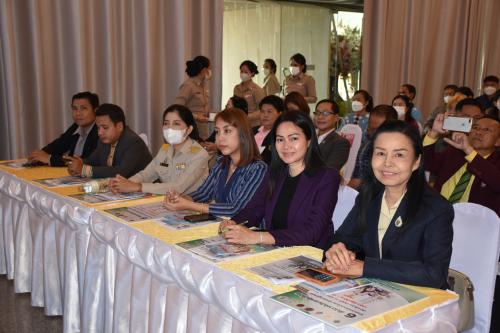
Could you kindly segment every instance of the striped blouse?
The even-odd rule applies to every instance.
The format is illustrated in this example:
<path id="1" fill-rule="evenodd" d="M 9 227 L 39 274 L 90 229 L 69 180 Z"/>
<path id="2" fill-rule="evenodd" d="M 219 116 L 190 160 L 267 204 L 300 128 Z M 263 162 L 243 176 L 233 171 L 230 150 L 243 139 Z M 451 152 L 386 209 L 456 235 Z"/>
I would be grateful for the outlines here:
<path id="1" fill-rule="evenodd" d="M 226 179 L 230 163 L 222 164 L 224 157 L 220 157 L 208 177 L 198 189 L 188 195 L 196 202 L 209 202 L 209 213 L 215 216 L 223 216 L 232 217 L 245 207 L 248 202 L 253 196 L 260 184 L 267 170 L 267 165 L 262 161 L 255 161 L 246 166 L 237 168 L 226 184 Z"/>

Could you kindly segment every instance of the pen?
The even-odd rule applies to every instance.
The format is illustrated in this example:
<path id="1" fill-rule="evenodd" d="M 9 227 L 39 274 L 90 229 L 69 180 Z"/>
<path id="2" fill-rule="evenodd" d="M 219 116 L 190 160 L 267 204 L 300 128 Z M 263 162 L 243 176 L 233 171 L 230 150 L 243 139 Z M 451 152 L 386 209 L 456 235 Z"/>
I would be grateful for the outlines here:
<path id="1" fill-rule="evenodd" d="M 227 227 L 225 227 L 219 231 L 219 234 L 221 234 L 227 231 Z M 248 223 L 249 222 L 247 219 L 246 221 L 239 223 L 235 224 L 238 225 L 244 225 Z"/>

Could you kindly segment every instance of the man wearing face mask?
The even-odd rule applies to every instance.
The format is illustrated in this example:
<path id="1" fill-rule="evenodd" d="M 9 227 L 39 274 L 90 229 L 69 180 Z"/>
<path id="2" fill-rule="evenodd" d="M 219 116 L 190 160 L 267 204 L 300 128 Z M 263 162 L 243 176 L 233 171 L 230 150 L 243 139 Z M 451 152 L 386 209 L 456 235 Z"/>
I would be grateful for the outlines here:
<path id="1" fill-rule="evenodd" d="M 237 84 L 234 88 L 234 95 L 240 97 L 244 98 L 247 102 L 248 106 L 248 117 L 251 123 L 251 127 L 260 126 L 260 119 L 259 104 L 264 97 L 266 96 L 264 90 L 252 80 L 254 76 L 259 73 L 256 64 L 249 60 L 246 60 L 241 63 L 240 68 L 240 75 L 241 83 Z"/>
<path id="2" fill-rule="evenodd" d="M 291 92 L 297 92 L 301 94 L 305 99 L 309 103 L 315 103 L 317 100 L 315 81 L 313 77 L 306 74 L 307 66 L 305 57 L 301 54 L 297 53 L 290 58 L 290 69 L 291 75 L 287 76 L 285 80 L 285 95 L 287 95 Z"/>
<path id="3" fill-rule="evenodd" d="M 168 107 L 163 113 L 163 136 L 166 143 L 162 146 L 153 160 L 144 169 L 128 179 L 118 176 L 110 180 L 110 188 L 115 193 L 140 192 L 159 194 L 164 194 L 168 191 L 175 191 L 179 193 L 189 193 L 196 190 L 203 182 L 208 175 L 208 164 L 209 154 L 196 142 L 199 138 L 196 123 L 190 110 L 183 106 L 174 104 Z"/>
<path id="4" fill-rule="evenodd" d="M 483 94 L 475 99 L 480 105 L 483 112 L 487 109 L 495 106 L 492 102 L 494 95 L 499 88 L 499 77 L 492 75 L 488 75 L 483 80 Z"/>

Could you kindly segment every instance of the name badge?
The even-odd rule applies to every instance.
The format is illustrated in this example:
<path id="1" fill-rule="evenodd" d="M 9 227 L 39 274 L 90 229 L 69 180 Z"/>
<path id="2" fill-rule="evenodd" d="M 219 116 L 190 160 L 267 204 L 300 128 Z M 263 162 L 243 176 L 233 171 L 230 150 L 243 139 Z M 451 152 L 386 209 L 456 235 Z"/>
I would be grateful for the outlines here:
<path id="1" fill-rule="evenodd" d="M 165 162 L 163 162 L 159 164 L 161 165 L 159 166 L 168 167 L 169 165 L 169 164 Z"/>
<path id="2" fill-rule="evenodd" d="M 403 223 L 402 218 L 400 217 L 398 217 L 395 222 L 395 226 L 399 228 L 402 227 Z"/>
<path id="3" fill-rule="evenodd" d="M 186 163 L 177 163 L 175 167 L 176 167 L 177 170 L 184 170 L 186 167 Z"/>

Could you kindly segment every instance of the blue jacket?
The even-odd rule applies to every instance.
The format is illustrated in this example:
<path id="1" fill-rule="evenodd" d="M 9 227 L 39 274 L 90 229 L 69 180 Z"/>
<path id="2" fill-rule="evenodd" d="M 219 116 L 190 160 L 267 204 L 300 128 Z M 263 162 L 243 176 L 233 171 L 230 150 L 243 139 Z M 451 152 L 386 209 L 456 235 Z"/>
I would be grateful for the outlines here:
<path id="1" fill-rule="evenodd" d="M 411 224 L 405 225 L 404 219 L 400 227 L 396 226 L 397 217 L 403 216 L 408 203 L 406 194 L 402 200 L 382 240 L 382 258 L 380 258 L 378 236 L 378 224 L 383 193 L 379 194 L 370 204 L 367 209 L 367 226 L 363 234 L 357 230 L 357 212 L 359 208 L 359 195 L 354 206 L 335 235 L 334 243 L 343 242 L 348 249 L 356 253 L 359 259 L 364 259 L 364 277 L 377 278 L 402 283 L 437 288 L 447 288 L 447 275 L 452 252 L 453 231 L 452 224 L 454 217 L 454 213 L 452 205 L 432 189 L 426 186 L 420 206 Z"/>

